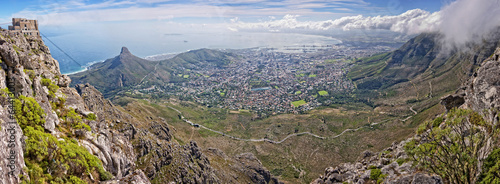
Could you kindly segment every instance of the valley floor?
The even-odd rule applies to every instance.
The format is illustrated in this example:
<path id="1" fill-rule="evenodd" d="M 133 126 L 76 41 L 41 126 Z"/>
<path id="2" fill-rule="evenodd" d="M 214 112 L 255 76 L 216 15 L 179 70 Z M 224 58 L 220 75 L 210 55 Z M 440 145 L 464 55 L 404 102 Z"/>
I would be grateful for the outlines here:
<path id="1" fill-rule="evenodd" d="M 272 174 L 279 177 L 280 181 L 286 181 L 292 183 L 308 183 L 323 173 L 326 167 L 345 162 L 355 161 L 361 153 L 366 150 L 378 151 L 390 145 L 395 141 L 399 141 L 413 135 L 415 125 L 409 121 L 401 121 L 409 118 L 388 115 L 361 104 L 346 104 L 335 108 L 329 107 L 310 111 L 304 114 L 282 114 L 263 119 L 257 119 L 253 113 L 242 111 L 236 111 L 198 106 L 194 103 L 176 100 L 152 102 L 128 98 L 129 103 L 122 108 L 138 118 L 147 117 L 154 119 L 164 120 L 174 127 L 174 139 L 181 145 L 195 139 L 203 149 L 218 148 L 231 156 L 249 152 L 253 153 Z M 414 118 L 411 112 L 409 119 Z"/>

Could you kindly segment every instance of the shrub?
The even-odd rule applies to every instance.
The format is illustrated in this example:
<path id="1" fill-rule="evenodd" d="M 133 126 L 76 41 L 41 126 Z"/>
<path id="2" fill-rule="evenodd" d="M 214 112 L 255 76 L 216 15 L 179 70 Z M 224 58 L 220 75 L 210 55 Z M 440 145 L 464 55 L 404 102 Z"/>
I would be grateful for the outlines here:
<path id="1" fill-rule="evenodd" d="M 500 183 L 500 148 L 497 148 L 491 152 L 485 160 L 483 164 L 483 172 L 478 180 L 480 184 Z"/>
<path id="2" fill-rule="evenodd" d="M 14 99 L 14 103 L 15 117 L 18 123 L 21 127 L 22 128 L 24 128 L 28 126 L 43 126 L 45 123 L 45 115 L 44 111 L 36 101 L 31 97 L 26 97 L 22 95 L 18 99 Z"/>
<path id="3" fill-rule="evenodd" d="M 70 108 L 71 109 L 67 112 L 63 118 L 66 124 L 72 128 L 77 129 L 86 129 L 87 131 L 91 131 L 91 130 L 90 126 L 84 123 L 83 124 L 82 117 L 77 113 L 76 113 L 74 109 Z"/>
<path id="4" fill-rule="evenodd" d="M 399 159 L 396 160 L 396 161 L 398 164 L 400 166 L 407 161 L 406 160 L 406 159 L 399 158 Z"/>
<path id="5" fill-rule="evenodd" d="M 24 183 L 64 183 L 65 180 L 68 183 L 86 183 L 81 179 L 96 171 L 98 172 L 101 180 L 107 180 L 112 178 L 111 174 L 105 171 L 100 160 L 95 156 L 90 153 L 83 147 L 79 146 L 76 140 L 69 138 L 63 140 L 59 140 L 50 133 L 46 133 L 43 127 L 45 122 L 44 118 L 45 114 L 43 110 L 33 98 L 20 95 L 19 99 L 14 99 L 14 103 L 15 117 L 22 129 L 23 133 L 27 138 L 25 140 L 25 149 L 24 156 L 26 165 L 25 169 L 30 179 L 29 181 L 26 177 L 21 177 Z M 81 116 L 72 109 L 67 113 L 66 119 L 78 124 L 73 124 L 73 128 L 84 128 L 90 131 L 90 127 L 82 122 Z"/>
<path id="6" fill-rule="evenodd" d="M 97 116 L 93 113 L 91 113 L 87 115 L 86 119 L 91 120 L 96 120 L 97 118 Z"/>
<path id="7" fill-rule="evenodd" d="M 416 132 L 417 135 L 419 135 L 425 132 L 428 128 L 429 122 L 425 122 L 421 124 L 420 124 Z"/>
<path id="8" fill-rule="evenodd" d="M 5 98 L 10 97 L 14 97 L 12 92 L 10 92 L 8 88 L 2 88 L 4 89 L 0 89 L 1 96 Z"/>
<path id="9" fill-rule="evenodd" d="M 76 184 L 87 184 L 79 178 L 75 176 L 70 176 L 69 183 Z"/>
<path id="10" fill-rule="evenodd" d="M 53 180 L 52 177 L 67 177 L 61 173 L 66 172 L 69 177 L 76 176 L 82 176 L 86 174 L 92 173 L 92 171 L 98 171 L 101 180 L 111 179 L 112 175 L 104 170 L 100 160 L 95 156 L 91 154 L 84 148 L 78 145 L 78 143 L 73 139 L 57 140 L 53 135 L 44 132 L 42 127 L 38 126 L 36 127 L 26 127 L 23 131 L 27 137 L 26 144 L 25 160 L 27 164 L 29 174 L 32 181 L 40 181 L 36 178 L 44 178 L 48 180 Z M 54 172 L 51 177 L 40 175 L 39 173 L 47 173 L 49 170 Z M 39 167 L 44 168 L 42 172 L 37 168 Z"/>
<path id="11" fill-rule="evenodd" d="M 422 125 L 417 132 L 421 134 L 419 138 L 409 141 L 405 146 L 405 152 L 409 155 L 410 159 L 418 163 L 420 168 L 439 175 L 449 183 L 474 183 L 479 176 L 478 159 L 480 153 L 480 149 L 486 146 L 488 138 L 492 137 L 491 130 L 491 125 L 485 122 L 482 117 L 472 110 L 460 109 L 452 109 L 448 114 L 446 120 L 436 119 L 432 122 L 427 122 Z M 440 126 L 433 126 L 438 124 L 443 121 L 445 123 Z"/>
<path id="12" fill-rule="evenodd" d="M 438 118 L 435 118 L 432 122 L 433 127 L 437 127 L 445 120 L 441 117 L 436 117 Z"/>
<path id="13" fill-rule="evenodd" d="M 44 77 L 41 81 L 41 83 L 42 85 L 47 87 L 49 90 L 49 94 L 53 99 L 55 96 L 55 94 L 59 88 L 59 86 L 55 85 L 52 81 L 52 80 L 45 78 Z"/>
<path id="14" fill-rule="evenodd" d="M 370 179 L 373 180 L 378 180 L 380 176 L 381 174 L 382 176 L 381 170 L 379 169 L 371 169 L 370 175 Z"/>

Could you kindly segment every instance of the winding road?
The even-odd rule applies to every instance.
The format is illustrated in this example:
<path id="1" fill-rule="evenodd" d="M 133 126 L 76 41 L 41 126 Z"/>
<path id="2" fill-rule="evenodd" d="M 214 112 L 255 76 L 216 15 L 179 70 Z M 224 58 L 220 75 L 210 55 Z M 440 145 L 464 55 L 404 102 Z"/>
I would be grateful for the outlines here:
<path id="1" fill-rule="evenodd" d="M 335 136 L 331 137 L 324 137 L 314 134 L 310 132 L 303 132 L 291 134 L 279 141 L 276 141 L 265 138 L 257 139 L 246 139 L 233 136 L 225 134 L 225 133 L 215 130 L 212 129 L 199 124 L 196 124 L 185 118 L 182 114 L 182 112 L 177 109 L 170 106 L 166 106 L 169 108 L 179 113 L 180 116 L 183 121 L 195 127 L 199 127 L 210 131 L 221 135 L 235 140 L 250 142 L 267 142 L 275 144 L 279 144 L 282 143 L 288 139 L 295 136 L 308 135 L 320 139 L 333 139 L 337 138 L 341 136 L 347 132 L 354 132 L 359 130 L 363 128 L 371 127 L 378 124 L 385 122 L 390 120 L 386 120 L 381 122 L 372 123 L 368 125 L 362 126 L 358 128 L 354 129 L 347 129 Z"/>

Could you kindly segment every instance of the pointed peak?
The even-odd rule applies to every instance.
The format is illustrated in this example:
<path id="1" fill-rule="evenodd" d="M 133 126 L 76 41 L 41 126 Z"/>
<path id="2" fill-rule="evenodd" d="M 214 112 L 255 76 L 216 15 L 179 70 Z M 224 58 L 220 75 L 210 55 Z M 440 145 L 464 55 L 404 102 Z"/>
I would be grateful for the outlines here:
<path id="1" fill-rule="evenodd" d="M 122 47 L 120 55 L 126 54 L 130 54 L 131 56 L 131 54 L 127 47 Z"/>

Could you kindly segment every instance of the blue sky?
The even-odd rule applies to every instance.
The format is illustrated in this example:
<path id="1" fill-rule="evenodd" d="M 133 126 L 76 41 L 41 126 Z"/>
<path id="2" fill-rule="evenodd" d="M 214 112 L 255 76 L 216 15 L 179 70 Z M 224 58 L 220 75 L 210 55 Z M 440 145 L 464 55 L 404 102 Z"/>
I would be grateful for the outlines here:
<path id="1" fill-rule="evenodd" d="M 252 33 L 277 33 L 275 32 L 326 35 L 341 30 L 364 29 L 368 30 L 379 29 L 412 35 L 427 31 L 434 31 L 438 28 L 441 18 L 439 13 L 444 6 L 450 4 L 454 0 L 0 0 L 0 27 L 5 28 L 10 24 L 13 17 L 18 17 L 38 20 L 41 32 L 55 42 L 79 62 L 84 64 L 113 57 L 122 46 L 128 46 L 131 51 L 142 57 L 148 55 L 183 51 L 200 48 L 230 48 L 240 45 L 236 41 L 275 42 L 276 35 L 269 37 L 252 37 Z M 76 69 L 74 63 L 52 46 L 50 42 L 46 42 L 51 49 L 53 56 L 60 61 L 61 71 L 66 72 L 81 70 L 77 65 Z M 174 38 L 168 35 L 182 35 Z M 458 0 L 471 2 L 478 0 Z"/>
<path id="2" fill-rule="evenodd" d="M 174 21 L 187 23 L 191 21 L 195 22 L 221 23 L 235 17 L 248 22 L 254 22 L 266 20 L 273 17 L 280 18 L 288 14 L 293 15 L 300 15 L 300 20 L 312 20 L 316 21 L 334 19 L 346 16 L 363 15 L 367 16 L 388 15 L 396 15 L 417 8 L 431 12 L 439 11 L 442 6 L 452 1 L 450 0 L 326 0 L 201 0 L 72 0 L 68 1 L 62 0 L 2 0 L 0 8 L 0 23 L 8 22 L 13 17 L 26 17 L 39 19 L 41 25 L 64 24 L 75 22 L 127 21 L 161 20 L 166 19 Z"/>

